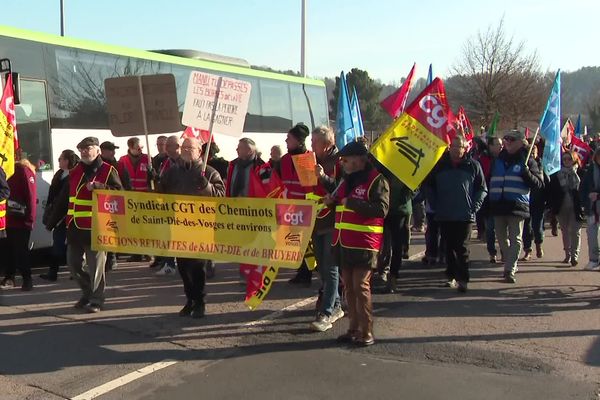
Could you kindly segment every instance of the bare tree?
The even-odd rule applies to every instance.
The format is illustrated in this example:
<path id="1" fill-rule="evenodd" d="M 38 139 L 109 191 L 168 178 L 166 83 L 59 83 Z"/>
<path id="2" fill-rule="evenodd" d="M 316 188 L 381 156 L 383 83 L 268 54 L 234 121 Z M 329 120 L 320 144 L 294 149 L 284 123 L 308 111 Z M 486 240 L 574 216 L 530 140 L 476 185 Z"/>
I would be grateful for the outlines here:
<path id="1" fill-rule="evenodd" d="M 542 111 L 547 97 L 548 82 L 540 68 L 537 53 L 526 54 L 524 42 L 516 42 L 513 37 L 507 37 L 504 28 L 504 22 L 502 18 L 496 27 L 491 26 L 484 32 L 480 31 L 464 44 L 461 58 L 452 68 L 453 76 L 447 84 L 450 101 L 455 104 L 462 104 L 470 115 L 473 122 L 488 126 L 496 110 L 500 113 L 503 124 L 516 128 L 523 121 L 538 118 Z"/>

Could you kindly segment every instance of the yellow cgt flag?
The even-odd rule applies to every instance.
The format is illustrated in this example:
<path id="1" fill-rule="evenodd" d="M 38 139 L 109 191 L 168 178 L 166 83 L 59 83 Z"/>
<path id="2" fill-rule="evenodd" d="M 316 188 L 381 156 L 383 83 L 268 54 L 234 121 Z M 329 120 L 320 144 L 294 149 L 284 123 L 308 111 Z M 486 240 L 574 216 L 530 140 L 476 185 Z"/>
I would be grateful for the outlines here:
<path id="1" fill-rule="evenodd" d="M 370 149 L 372 155 L 401 181 L 413 191 L 417 188 L 433 168 L 447 148 L 448 138 L 452 136 L 453 127 L 449 122 L 449 109 L 442 81 L 437 77 L 417 98 L 406 110 L 377 140 Z"/>

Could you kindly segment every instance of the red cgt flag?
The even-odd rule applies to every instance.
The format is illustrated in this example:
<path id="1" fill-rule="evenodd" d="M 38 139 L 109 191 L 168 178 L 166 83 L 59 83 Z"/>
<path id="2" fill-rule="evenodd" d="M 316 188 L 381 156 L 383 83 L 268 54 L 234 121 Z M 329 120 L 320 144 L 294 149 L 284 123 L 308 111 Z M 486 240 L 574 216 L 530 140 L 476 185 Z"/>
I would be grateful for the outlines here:
<path id="1" fill-rule="evenodd" d="M 186 127 L 181 136 L 181 138 L 196 138 L 200 140 L 202 144 L 207 143 L 209 140 L 210 136 L 210 132 L 207 130 L 203 130 L 191 127 Z"/>
<path id="2" fill-rule="evenodd" d="M 580 157 L 582 161 L 581 167 L 585 166 L 592 152 L 592 150 L 590 146 L 575 135 L 571 135 L 571 149 L 576 152 L 577 152 Z"/>
<path id="3" fill-rule="evenodd" d="M 14 94 L 11 74 L 8 74 L 2 97 L 0 100 L 0 165 L 9 179 L 14 173 L 14 168 L 15 156 L 19 148 L 19 144 L 17 134 L 16 115 L 14 101 Z"/>
<path id="4" fill-rule="evenodd" d="M 398 118 L 404 111 L 409 93 L 412 87 L 413 83 L 413 78 L 415 70 L 416 64 L 415 62 L 406 79 L 400 87 L 393 93 L 389 96 L 384 99 L 380 104 L 383 109 L 394 119 Z"/>
<path id="5" fill-rule="evenodd" d="M 474 131 L 472 125 L 465 112 L 463 106 L 460 106 L 457 114 L 455 118 L 456 124 L 459 130 L 467 140 L 468 142 L 472 142 L 474 135 Z"/>

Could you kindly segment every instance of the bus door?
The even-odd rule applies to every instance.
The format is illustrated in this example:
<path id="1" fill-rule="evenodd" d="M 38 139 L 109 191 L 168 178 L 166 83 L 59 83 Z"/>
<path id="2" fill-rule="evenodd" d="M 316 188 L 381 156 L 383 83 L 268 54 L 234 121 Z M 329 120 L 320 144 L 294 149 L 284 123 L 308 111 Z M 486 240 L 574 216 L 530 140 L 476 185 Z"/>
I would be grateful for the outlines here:
<path id="1" fill-rule="evenodd" d="M 37 169 L 36 177 L 37 181 L 37 201 L 36 218 L 29 245 L 36 249 L 50 247 L 52 243 L 52 234 L 45 229 L 42 223 L 42 217 L 50 183 L 54 173 L 54 169 L 58 167 L 58 160 L 53 160 L 52 155 L 47 92 L 47 83 L 42 80 L 20 77 L 21 93 L 20 104 L 16 106 L 17 133 L 23 158 L 27 158 Z"/>

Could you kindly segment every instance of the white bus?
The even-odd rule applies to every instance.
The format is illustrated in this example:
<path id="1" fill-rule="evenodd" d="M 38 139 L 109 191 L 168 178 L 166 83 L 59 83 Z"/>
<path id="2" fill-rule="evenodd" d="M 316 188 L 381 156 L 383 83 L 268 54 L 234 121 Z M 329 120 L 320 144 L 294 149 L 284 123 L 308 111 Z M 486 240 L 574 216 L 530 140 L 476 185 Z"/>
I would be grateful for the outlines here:
<path id="1" fill-rule="evenodd" d="M 268 157 L 271 145 L 279 144 L 285 152 L 285 133 L 296 123 L 303 122 L 310 128 L 328 123 L 328 110 L 325 85 L 322 81 L 252 69 L 242 60 L 186 51 L 143 51 L 0 26 L 0 58 L 9 58 L 13 71 L 20 75 L 20 103 L 16 108 L 19 141 L 25 156 L 38 167 L 38 215 L 31 241 L 35 249 L 51 247 L 51 236 L 42 225 L 41 218 L 49 184 L 56 168 L 59 154 L 65 149 L 73 149 L 84 136 L 97 136 L 101 142 L 109 140 L 120 146 L 116 158 L 126 153 L 126 138 L 113 137 L 109 130 L 104 85 L 105 78 L 133 75 L 148 75 L 168 72 L 175 76 L 178 100 L 181 114 L 190 71 L 199 70 L 252 82 L 252 91 L 243 134 L 255 140 L 259 149 Z M 221 156 L 230 160 L 236 157 L 237 138 L 215 135 L 215 141 L 221 149 Z M 155 143 L 157 135 L 151 138 L 152 156 L 156 153 Z"/>

